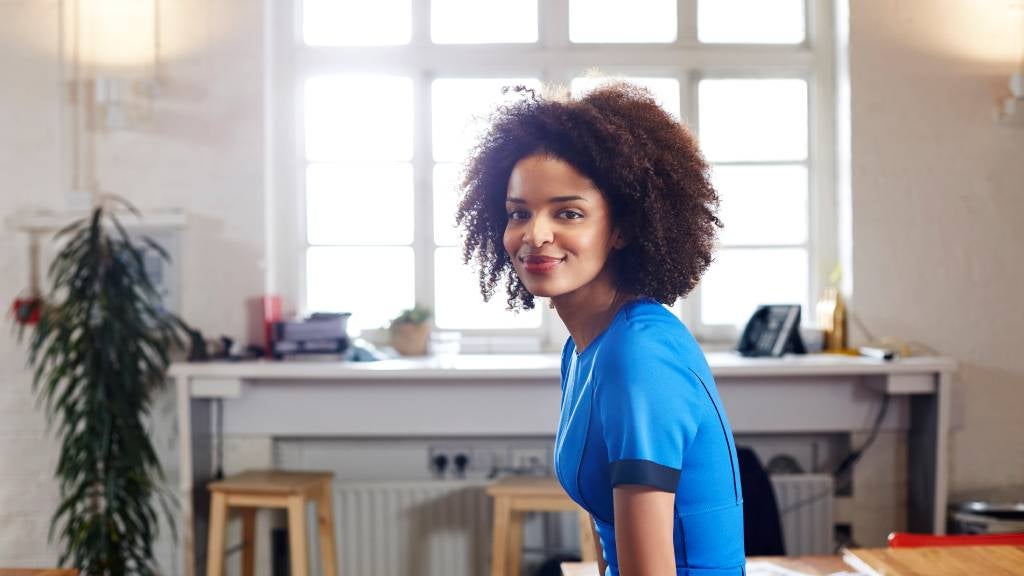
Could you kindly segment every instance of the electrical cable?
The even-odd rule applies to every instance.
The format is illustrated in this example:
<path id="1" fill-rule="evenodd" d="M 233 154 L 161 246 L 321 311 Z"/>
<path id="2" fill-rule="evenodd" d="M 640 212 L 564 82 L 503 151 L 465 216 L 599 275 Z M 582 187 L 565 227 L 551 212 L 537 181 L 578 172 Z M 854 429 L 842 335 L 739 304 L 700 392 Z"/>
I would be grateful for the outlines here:
<path id="1" fill-rule="evenodd" d="M 889 395 L 884 395 L 880 406 L 867 439 L 860 447 L 854 450 L 836 466 L 831 475 L 835 479 L 849 470 L 863 455 L 876 439 L 888 410 L 890 399 Z M 814 494 L 791 504 L 779 511 L 780 516 L 784 514 L 803 507 L 829 496 L 838 490 L 847 488 L 853 480 L 851 475 L 840 485 L 835 485 L 829 490 Z"/>

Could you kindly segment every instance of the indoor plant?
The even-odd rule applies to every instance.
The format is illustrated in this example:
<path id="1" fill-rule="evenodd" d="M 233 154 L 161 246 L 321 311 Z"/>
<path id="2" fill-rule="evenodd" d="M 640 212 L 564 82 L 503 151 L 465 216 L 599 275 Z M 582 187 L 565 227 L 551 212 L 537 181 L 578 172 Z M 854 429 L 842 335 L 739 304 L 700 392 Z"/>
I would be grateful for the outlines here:
<path id="1" fill-rule="evenodd" d="M 430 308 L 417 304 L 412 308 L 404 310 L 395 318 L 391 322 L 389 330 L 390 334 L 390 341 L 393 348 L 401 354 L 407 356 L 426 355 L 431 328 L 430 319 L 432 315 Z"/>
<path id="2" fill-rule="evenodd" d="M 51 285 L 30 338 L 29 363 L 34 367 L 33 386 L 45 406 L 48 423 L 55 426 L 61 444 L 56 473 L 60 491 L 58 506 L 51 520 L 50 539 L 59 529 L 60 565 L 70 564 L 88 575 L 155 574 L 153 546 L 158 530 L 158 501 L 172 526 L 169 496 L 162 486 L 163 473 L 145 426 L 155 393 L 165 385 L 171 350 L 182 345 L 180 331 L 188 328 L 179 318 L 160 307 L 160 297 L 145 269 L 143 248 L 132 240 L 108 205 L 120 204 L 138 216 L 138 212 L 125 201 L 106 196 L 89 217 L 76 221 L 56 233 L 55 239 L 66 240 L 47 271 Z M 142 239 L 165 260 L 167 252 L 149 238 Z"/>

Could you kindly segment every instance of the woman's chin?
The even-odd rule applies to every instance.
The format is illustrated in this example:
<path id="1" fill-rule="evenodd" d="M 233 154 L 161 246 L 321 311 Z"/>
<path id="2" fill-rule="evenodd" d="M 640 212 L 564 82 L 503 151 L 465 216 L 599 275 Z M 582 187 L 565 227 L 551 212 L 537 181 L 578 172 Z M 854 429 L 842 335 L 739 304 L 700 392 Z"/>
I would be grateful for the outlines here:
<path id="1" fill-rule="evenodd" d="M 548 284 L 544 283 L 523 283 L 527 289 L 534 297 L 547 298 L 551 298 L 559 295 L 563 292 Z"/>

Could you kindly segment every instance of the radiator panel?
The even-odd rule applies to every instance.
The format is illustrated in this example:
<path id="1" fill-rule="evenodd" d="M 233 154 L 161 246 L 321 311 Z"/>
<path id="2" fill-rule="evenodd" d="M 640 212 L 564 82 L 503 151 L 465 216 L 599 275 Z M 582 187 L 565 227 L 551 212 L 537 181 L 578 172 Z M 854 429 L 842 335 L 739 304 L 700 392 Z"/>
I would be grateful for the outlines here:
<path id="1" fill-rule="evenodd" d="M 334 482 L 334 498 L 339 566 L 342 574 L 362 574 L 378 576 L 470 576 L 489 573 L 492 523 L 492 504 L 485 492 L 486 481 L 441 481 Z M 771 475 L 782 522 L 785 543 L 788 555 L 832 554 L 832 477 L 825 475 Z M 527 523 L 526 547 L 546 546 L 552 548 L 575 544 L 578 535 L 574 533 L 575 515 L 538 517 Z M 538 530 L 542 521 L 547 529 Z"/>
<path id="2" fill-rule="evenodd" d="M 783 535 L 788 556 L 833 554 L 833 480 L 831 476 L 822 474 L 796 474 L 792 475 L 770 475 L 782 523 Z"/>

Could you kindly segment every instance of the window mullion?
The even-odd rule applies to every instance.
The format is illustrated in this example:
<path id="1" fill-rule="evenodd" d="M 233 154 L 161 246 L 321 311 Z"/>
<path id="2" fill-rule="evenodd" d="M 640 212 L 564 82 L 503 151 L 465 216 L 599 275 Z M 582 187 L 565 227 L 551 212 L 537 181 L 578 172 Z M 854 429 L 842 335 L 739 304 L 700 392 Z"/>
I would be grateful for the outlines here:
<path id="1" fill-rule="evenodd" d="M 679 0 L 677 7 L 677 45 L 684 46 L 695 46 L 699 44 L 697 37 L 697 4 L 698 0 Z"/>
<path id="2" fill-rule="evenodd" d="M 414 186 L 414 225 L 413 244 L 415 268 L 416 301 L 435 308 L 434 295 L 434 252 L 432 179 L 433 169 L 432 147 L 431 86 L 432 78 L 428 71 L 414 77 L 413 99 L 414 145 L 413 162 Z"/>

